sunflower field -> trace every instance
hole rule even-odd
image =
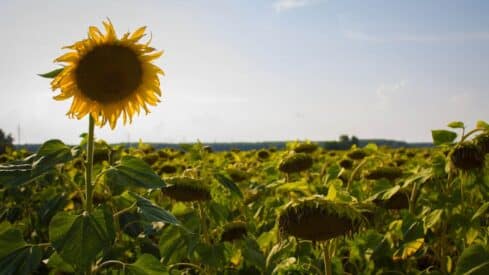
[[[204,144],[182,145],[180,150],[166,148],[158,149],[142,143],[137,147],[112,146],[101,140],[94,141],[92,194],[87,195],[84,182],[88,136],[84,134],[79,145],[69,146],[58,140],[47,140],[35,154],[22,150],[5,152],[0,158],[0,274],[450,274],[489,274],[489,173],[487,157],[489,150],[489,124],[479,121],[476,129],[466,132],[463,122],[453,122],[448,125],[454,129],[432,131],[435,147],[395,149],[378,147],[374,144],[345,151],[328,151],[311,142],[290,142],[285,150],[269,148],[246,151],[235,150],[216,152]]]

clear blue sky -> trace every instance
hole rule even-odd
[[[489,1],[432,0],[408,1],[287,0],[253,1],[120,1],[44,1],[0,0],[0,13],[0,128],[17,136],[17,126],[21,125],[21,142],[36,143],[52,138],[59,138],[70,143],[79,142],[78,135],[86,130],[87,122],[69,119],[65,115],[71,103],[54,101],[48,80],[35,75],[56,68],[53,59],[63,53],[61,47],[85,37],[89,25],[101,26],[102,19],[110,18],[119,34],[146,24],[153,35],[153,46],[166,52],[156,63],[167,72],[161,83],[164,94],[162,101],[148,116],[141,115],[129,126],[118,126],[115,130],[97,129],[97,136],[112,142],[136,141],[140,138],[152,142],[226,141],[250,141],[302,139],[323,140],[335,139],[341,134],[354,134],[361,138],[387,138],[411,141],[430,141],[430,129],[442,127],[452,120],[462,120],[473,126],[477,119],[489,119]]]

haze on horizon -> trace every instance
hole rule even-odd
[[[291,0],[209,1],[128,1],[69,1],[1,0],[0,5],[0,32],[2,36],[0,47],[0,128],[17,138],[17,126],[21,126],[21,143],[40,143],[48,139],[58,138],[68,143],[78,143],[80,133],[87,131],[87,120],[74,120],[65,116],[71,101],[53,101],[49,81],[36,75],[58,67],[52,61],[64,52],[61,47],[86,37],[89,25],[101,26],[102,20],[110,17],[119,35],[146,24],[152,35],[152,46],[165,51],[165,55],[154,63],[166,70],[162,79],[163,101],[147,116],[142,114],[129,125],[118,124],[115,130],[96,128],[96,136],[111,142],[143,141],[152,142],[222,142],[308,139],[315,140],[332,140],[343,134],[355,135],[360,138],[383,138],[414,142],[431,140],[430,129],[443,128],[449,121],[460,120],[472,127],[477,120],[489,120],[489,1],[459,1],[455,0],[411,1]]]

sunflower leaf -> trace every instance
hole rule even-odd
[[[435,145],[449,144],[453,142],[456,139],[457,135],[455,132],[444,130],[432,130],[432,136],[434,144]]]
[[[481,244],[477,244],[469,247],[464,250],[457,263],[456,267],[455,274],[489,274],[489,253]]]
[[[54,70],[53,70],[49,72],[42,74],[37,74],[40,76],[46,78],[54,78],[62,71],[63,71],[64,68],[59,68]]]
[[[452,121],[454,122],[450,122],[447,126],[454,129],[460,129],[465,128],[465,126],[463,122],[459,121]]]
[[[122,185],[128,185],[136,187],[151,188],[157,188],[164,187],[165,185],[164,181],[155,173],[147,163],[140,159],[135,157],[129,156],[124,156],[118,165],[111,167],[105,171],[105,177],[107,182],[111,184]]]
[[[149,254],[142,254],[135,262],[126,266],[126,274],[137,275],[148,275],[165,274],[169,274],[168,270],[160,263],[158,259],[153,256]]]
[[[219,173],[214,174],[214,176],[218,181],[219,183],[228,189],[231,193],[236,195],[241,198],[243,198],[243,195],[240,189],[239,188],[231,179],[224,175]]]

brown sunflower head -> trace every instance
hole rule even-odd
[[[303,239],[315,241],[322,241],[349,234],[356,231],[362,222],[363,218],[360,212],[353,207],[347,204],[328,201],[321,198],[308,198],[289,205],[280,213],[278,220],[280,233],[283,235],[291,235]]]
[[[304,171],[312,167],[313,163],[313,160],[311,156],[305,153],[296,153],[294,154],[289,156],[282,160],[279,165],[279,170],[286,173],[295,173],[299,172]]]
[[[187,177],[176,177],[166,180],[168,185],[162,188],[163,194],[177,201],[187,202],[194,201],[206,201],[211,200],[211,193],[209,187],[200,180]]]
[[[449,153],[450,159],[454,166],[458,169],[465,171],[475,170],[483,168],[484,164],[484,155],[480,148],[474,144],[470,142],[466,142],[458,145]]]
[[[245,222],[241,221],[235,221],[226,225],[221,235],[221,241],[225,241],[230,242],[237,240],[242,239],[246,236],[247,232],[247,225]]]

